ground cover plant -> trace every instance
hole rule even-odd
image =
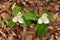
[[[0,40],[10,40],[8,39],[13,40],[60,40],[60,1],[58,0],[1,0],[0,3],[0,37],[1,35]]]

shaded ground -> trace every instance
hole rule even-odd
[[[35,36],[37,35],[34,33],[34,29],[35,25],[33,22],[27,29],[26,27],[26,32],[24,36],[26,38],[23,40],[60,40],[60,1],[58,0],[55,2],[50,0],[50,1],[49,5],[45,6],[44,4],[44,0],[32,0],[34,1],[30,0],[26,0],[23,2],[19,0],[0,0],[0,20],[4,20],[2,19],[13,17],[12,10],[12,4],[13,6],[16,2],[16,5],[20,5],[21,6],[23,11],[21,12],[23,13],[30,9],[35,10],[38,14],[39,15],[40,15],[42,11],[46,9],[50,11],[54,17],[54,18],[50,20],[50,22],[47,26],[48,30],[46,34],[47,35],[45,35],[42,37]],[[9,26],[6,25],[6,21],[4,25],[0,25],[0,40],[22,40],[22,36],[23,38],[22,34],[24,30],[23,29],[19,23],[16,23],[16,25],[12,30],[7,27]],[[56,4],[56,2],[57,2],[57,3]]]

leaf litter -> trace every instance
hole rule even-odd
[[[7,24],[8,23],[4,22],[4,26],[2,25],[0,25],[0,40],[23,40],[21,39],[26,40],[60,40],[60,2],[59,4],[60,1],[59,0],[55,1],[59,3],[57,4],[51,0],[49,4],[50,5],[45,6],[47,5],[44,5],[44,0],[35,0],[37,1],[33,0],[27,0],[23,1],[19,0],[8,0],[10,1],[6,0],[1,0],[0,3],[0,20],[3,20],[8,17],[9,18],[14,16],[12,12],[12,8],[13,10],[12,6],[16,5],[20,5],[21,6],[23,11],[21,12],[23,13],[29,10],[30,9],[34,10],[35,12],[36,10],[36,14],[37,12],[39,16],[42,12],[42,11],[46,9],[50,11],[54,17],[54,18],[49,21],[51,21],[47,26],[48,30],[46,34],[44,36],[40,37],[37,36],[34,32],[34,28],[35,26],[34,25],[36,24],[32,23],[31,24],[31,25],[25,29],[26,31],[24,34],[24,39],[22,38],[23,36],[23,34],[22,34],[24,31],[21,24],[17,23],[16,24],[14,28],[12,29],[8,28]],[[3,26],[3,27],[2,28],[2,26]]]

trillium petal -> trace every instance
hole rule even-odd
[[[18,21],[19,23],[23,23],[23,19],[21,17]]]
[[[20,17],[22,16],[22,13],[20,12],[16,15]]]
[[[44,22],[40,19],[38,19],[38,23],[41,24]]]
[[[49,19],[47,17],[44,21],[45,24],[48,24],[49,23]]]
[[[12,20],[13,22],[17,22],[17,18],[15,16]]]
[[[45,12],[42,16],[42,17],[47,18],[47,14]]]

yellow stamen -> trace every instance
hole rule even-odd
[[[42,18],[41,16],[41,20],[44,20],[43,16]]]
[[[20,16],[15,16],[19,19],[20,19]]]

